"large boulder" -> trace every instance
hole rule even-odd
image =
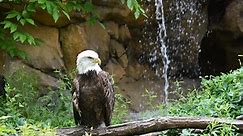
[[[167,39],[165,40],[167,48],[167,53],[169,57],[170,61],[169,68],[170,66],[169,72],[170,76],[180,77],[187,76],[194,78],[198,77],[200,73],[199,70],[199,66],[198,61],[200,49],[200,44],[203,38],[207,31],[208,23],[208,12],[206,2],[202,1],[194,0],[180,0],[182,1],[175,0],[170,1],[165,1],[165,16],[167,32]]]
[[[66,68],[70,70],[74,69],[75,68],[76,58],[79,52],[80,52],[88,48],[87,45],[86,36],[84,30],[81,26],[72,24],[67,27],[62,29],[61,30],[60,39],[62,44],[62,48],[64,56],[64,60]]]
[[[116,83],[120,81],[123,77],[125,75],[125,71],[123,67],[116,61],[114,60],[110,60],[104,68],[105,72],[106,71],[110,74],[111,74],[114,79],[115,84]]]
[[[218,1],[211,0],[209,4],[209,14],[208,12],[209,17],[210,29],[211,27],[210,33],[207,34],[202,41],[201,45],[200,62],[201,66],[201,70],[203,74],[219,74],[222,72],[227,72],[231,70],[239,68],[241,64],[240,63],[239,59],[243,59],[237,55],[242,54],[243,50],[243,39],[242,41],[243,35],[243,15],[242,17],[243,9],[243,0],[216,0]]]
[[[99,55],[102,61],[102,65],[108,62],[109,55],[109,51],[110,37],[106,30],[101,24],[97,22],[97,23],[93,25],[86,23],[81,24],[77,25],[72,24],[65,28],[61,29],[61,39],[63,52],[64,56],[64,60],[66,67],[70,70],[74,69],[75,67],[76,57],[78,53],[82,51],[87,49],[91,49],[97,52],[98,52]]]
[[[224,17],[223,26],[224,24],[223,28],[225,29],[236,33],[243,32],[243,2],[242,0],[233,0],[226,8],[225,14]]]
[[[111,40],[111,46],[110,44],[111,48],[111,51],[110,51],[113,58],[116,58],[119,63],[120,63],[123,68],[126,68],[128,64],[128,60],[125,48],[124,49],[123,45],[114,40]]]
[[[5,77],[12,77],[16,72],[21,71],[28,73],[30,73],[27,75],[33,75],[37,77],[38,81],[38,86],[37,86],[40,91],[40,94],[44,94],[50,90],[48,89],[58,89],[59,85],[59,83],[58,79],[55,78],[40,71],[41,70],[34,69],[29,66],[25,64],[21,61],[11,61],[7,63],[6,64],[4,76],[5,74]]]
[[[36,12],[34,12],[32,16],[34,20],[44,25],[58,27],[62,27],[67,25],[70,24],[70,20],[63,14],[61,13],[59,18],[55,23],[55,21],[51,15],[45,11],[39,8],[37,8]]]
[[[119,25],[116,23],[112,21],[108,21],[110,22],[106,22],[105,25],[106,28],[108,33],[111,37],[111,38],[116,39],[120,38],[119,37]]]
[[[120,4],[116,4],[114,3],[119,3],[121,2],[117,1],[113,3],[103,2],[102,4],[98,3],[97,4],[95,7],[99,14],[101,20],[112,20],[116,22],[119,22],[119,24],[124,24],[137,25],[141,25],[145,23],[144,19],[145,17],[141,15],[138,20],[134,17],[134,13],[129,9],[128,8],[124,3],[124,5]],[[114,0],[110,0],[112,1]],[[114,6],[111,6],[112,5]]]
[[[119,39],[123,42],[124,42],[131,39],[131,37],[132,39],[131,34],[127,25],[122,25],[121,27],[120,25],[119,32]]]
[[[62,59],[63,55],[60,47],[59,38],[59,32],[57,28],[50,27],[39,25],[38,26],[38,27],[27,25],[23,27],[23,31],[24,30],[32,35],[36,38],[38,38],[42,41],[39,46],[20,45],[19,48],[24,51],[28,54],[28,58],[25,62],[35,68],[45,70],[59,69],[63,69],[64,67],[64,63]]]

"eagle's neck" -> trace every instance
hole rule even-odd
[[[88,72],[89,71],[96,71],[97,75],[101,70],[102,72],[102,70],[98,64],[95,65],[86,67],[85,67],[81,65],[79,65],[77,66],[78,74],[83,74]]]

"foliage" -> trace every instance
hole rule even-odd
[[[16,135],[20,134],[25,136],[44,135],[55,135],[55,127],[65,127],[74,125],[72,114],[71,105],[70,99],[71,99],[70,87],[71,81],[67,76],[63,74],[59,74],[60,80],[60,87],[58,91],[50,90],[46,90],[50,92],[46,95],[41,97],[38,91],[37,84],[38,78],[33,74],[27,73],[23,70],[19,70],[9,77],[7,79],[8,84],[5,89],[7,93],[7,99],[0,102],[0,135],[9,135],[11,134]]]
[[[240,135],[236,133],[235,130],[236,130],[235,126],[228,124],[221,124],[217,122],[212,122],[207,128],[203,135],[201,136],[236,136]]]
[[[37,26],[32,16],[37,10],[39,8],[45,11],[50,14],[55,22],[57,22],[61,15],[65,15],[69,19],[71,19],[69,15],[71,11],[77,11],[89,15],[88,22],[93,23],[99,18],[99,15],[92,4],[92,0],[53,0],[28,0],[30,1],[22,0],[0,0],[0,4],[5,4],[10,5],[13,9],[6,13],[5,19],[0,22],[1,27],[0,28],[0,44],[1,42],[0,48],[6,52],[13,57],[19,57],[25,59],[27,58],[27,54],[23,51],[19,50],[18,43],[27,44],[35,46],[39,44],[41,40],[33,37],[33,36],[23,30],[22,26],[28,25]],[[145,15],[143,10],[140,6],[138,0],[127,0],[126,4],[130,9],[135,11],[134,14],[137,19],[141,14]],[[121,0],[124,5],[125,0]],[[14,7],[20,6],[20,8],[16,8]]]
[[[157,95],[152,91],[147,90],[149,89],[145,89],[145,91],[142,95],[143,98],[147,99],[146,105],[144,105],[150,109],[153,109],[157,107],[156,103],[155,105],[155,100],[157,97]]]
[[[7,78],[8,84],[5,89],[7,93],[7,97],[6,100],[0,101],[0,135],[16,135],[20,134],[25,136],[44,135],[55,135],[55,127],[70,127],[74,125],[71,102],[71,78],[67,75],[59,71],[55,71],[56,76],[60,78],[60,82],[59,83],[60,87],[58,91],[50,90],[45,90],[50,92],[43,96],[39,92],[37,86],[38,79],[36,75],[28,73],[23,70],[17,70],[16,72]],[[124,122],[124,118],[128,115],[128,100],[120,94],[115,94],[116,100],[112,121],[112,125],[113,124]]]
[[[130,102],[123,96],[121,95],[123,94],[116,93],[115,96],[115,102],[113,114],[112,119],[112,124],[116,124],[123,123],[126,116],[127,117],[128,115],[129,108],[129,104]]]
[[[203,116],[222,117],[229,117],[234,118],[239,115],[243,114],[243,68],[240,69],[232,72],[228,74],[223,74],[220,76],[212,77],[211,76],[209,80],[205,79],[202,80],[202,91],[200,92],[195,90],[190,95],[189,93],[188,99],[184,99],[179,102],[173,103],[171,105],[168,110],[170,111],[170,114],[181,115],[199,115]]]
[[[202,79],[202,86],[201,91],[195,90],[186,97],[188,98],[183,98],[179,101],[171,103],[166,109],[169,115],[184,116],[205,116],[225,118],[235,118],[235,117],[243,114],[243,68],[239,69],[227,74],[223,74],[220,76],[213,77],[212,75],[209,79]],[[227,124],[219,124],[215,122],[208,126],[207,130],[204,132],[203,136],[219,135],[224,136],[222,135],[228,136],[239,135],[235,131],[235,127],[231,125]],[[165,106],[161,106],[161,110],[164,110]],[[192,135],[196,135],[193,132]]]
[[[141,7],[139,3],[140,2],[142,1],[132,0],[121,0],[121,1],[124,5],[125,1],[127,5],[130,10],[134,10],[134,12],[135,10],[134,15],[136,19],[139,18],[139,17],[141,14],[145,16],[146,16],[145,13],[145,12]]]
[[[210,76],[209,79],[202,79],[201,86],[200,90],[194,90],[185,97],[183,96],[179,101],[175,101],[171,102],[167,105],[161,104],[157,110],[149,111],[141,114],[141,118],[144,119],[161,116],[204,116],[234,119],[236,117],[243,114],[243,68],[234,71],[227,74],[223,74],[220,76],[215,76],[217,77]],[[227,124],[219,124],[215,122],[208,126],[208,128],[203,133],[204,136],[219,135],[229,135],[227,136],[239,135],[235,131],[235,127],[231,125]],[[163,131],[161,135],[199,135],[194,132],[190,129],[185,129],[181,130],[177,129],[172,129],[174,130]],[[179,86],[177,90],[181,90]]]

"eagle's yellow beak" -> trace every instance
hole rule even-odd
[[[93,62],[98,64],[101,65],[101,60],[98,58],[94,58],[94,61]]]

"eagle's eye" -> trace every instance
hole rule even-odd
[[[86,57],[89,59],[94,59],[91,57]]]

